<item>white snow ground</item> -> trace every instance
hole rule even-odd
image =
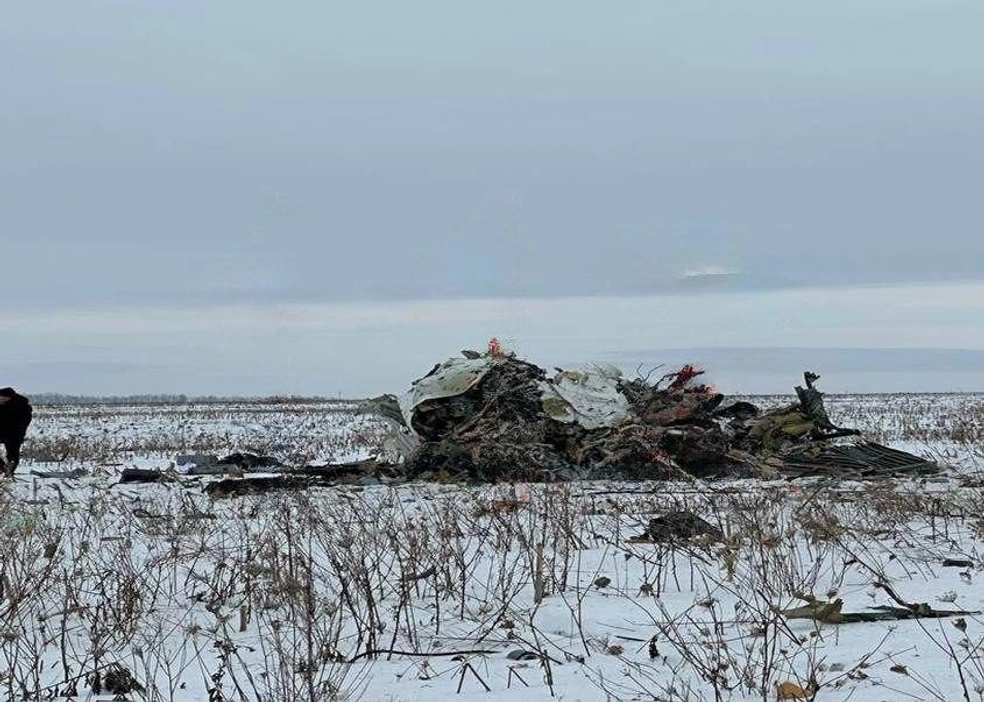
[[[378,444],[382,427],[339,406],[322,404],[220,404],[173,407],[39,408],[18,478],[0,485],[0,699],[113,699],[91,692],[91,672],[123,665],[145,688],[128,696],[132,700],[427,700],[439,698],[526,700],[775,700],[777,683],[794,682],[822,700],[984,700],[984,616],[835,625],[785,619],[776,609],[799,606],[797,593],[844,600],[844,612],[894,602],[874,583],[885,582],[903,599],[945,609],[984,610],[981,576],[984,502],[976,472],[982,462],[984,397],[977,395],[829,396],[833,420],[865,429],[872,438],[949,460],[957,469],[939,479],[871,484],[737,481],[681,484],[584,483],[528,486],[529,500],[513,500],[513,486],[475,488],[423,484],[324,488],[211,502],[202,492],[203,477],[162,485],[114,485],[121,467],[170,467],[179,453],[251,451],[307,462],[358,459]],[[693,510],[724,529],[727,541],[675,549],[633,541],[651,517],[680,507]],[[40,478],[30,472],[76,469],[87,474],[77,479]],[[968,559],[972,567],[942,567],[944,558]],[[372,648],[400,653],[364,656]]]

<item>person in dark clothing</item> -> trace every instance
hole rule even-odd
[[[19,463],[21,447],[32,419],[33,411],[28,398],[19,394],[11,387],[0,388],[0,441],[4,446],[6,454],[6,460],[0,459],[0,473],[11,478]]]

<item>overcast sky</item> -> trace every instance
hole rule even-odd
[[[813,3],[665,1],[615,2],[291,2],[35,1],[5,6],[0,27],[0,312],[3,340],[0,383],[76,392],[177,391],[185,392],[370,391],[383,384],[367,360],[402,352],[392,342],[414,345],[420,360],[482,343],[487,333],[522,333],[516,344],[536,352],[562,346],[571,360],[668,348],[729,346],[870,348],[891,346],[984,349],[984,341],[965,328],[982,326],[981,306],[957,304],[952,291],[978,292],[984,258],[984,2],[900,0]],[[814,324],[830,333],[808,341],[784,334],[771,313],[798,299],[793,289],[809,290]],[[658,320],[620,316],[624,299],[674,318],[682,307],[715,327],[658,333]],[[897,316],[912,290],[928,291],[951,306],[917,322]],[[825,312],[824,299],[861,290],[887,307],[862,313]],[[450,311],[425,335],[396,332],[414,321],[407,308]],[[319,376],[317,360],[345,349],[345,378]],[[490,306],[509,319],[536,319],[536,329],[471,315]],[[545,304],[570,323],[551,338]],[[302,364],[280,370],[285,338]],[[719,314],[709,306],[757,305],[744,314]],[[236,350],[226,348],[222,320],[232,320]],[[338,332],[337,318],[362,314],[365,320]]]

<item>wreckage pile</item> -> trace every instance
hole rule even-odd
[[[699,381],[703,371],[689,365],[652,381],[645,377],[626,379],[616,368],[596,366],[580,371],[557,370],[554,375],[491,344],[487,354],[467,351],[436,366],[401,398],[389,395],[364,402],[361,410],[385,417],[395,426],[388,448],[398,452],[406,478],[491,482],[508,480],[547,481],[574,479],[647,479],[798,476],[833,473],[846,477],[935,473],[937,466],[916,456],[860,440],[858,431],[835,427],[825,412],[822,395],[813,385],[819,376],[805,373],[805,386],[796,388],[797,402],[767,412],[746,401],[726,403],[724,396]]]

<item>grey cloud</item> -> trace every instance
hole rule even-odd
[[[8,108],[0,113],[0,232],[4,261],[17,261],[0,280],[0,305],[189,304],[241,301],[645,294],[693,287],[678,276],[697,265],[742,271],[725,289],[980,278],[979,194],[984,153],[984,49],[976,36],[984,8],[972,2],[825,3],[823,8],[746,4],[629,2],[616,8],[577,3],[499,4],[492,9],[439,1],[387,9],[306,2],[287,8],[224,1],[199,6],[90,2],[68,13],[37,3],[21,3],[7,13],[0,31],[0,65]]]
[[[767,2],[507,2],[484,6],[448,0],[399,3],[164,3],[84,0],[71,6],[29,1],[6,8],[0,28],[0,246],[4,373],[37,389],[73,392],[370,393],[394,389],[447,353],[501,333],[542,362],[569,363],[632,349],[679,347],[984,347],[977,326],[979,286],[914,286],[914,282],[980,281],[984,249],[979,205],[984,157],[984,5],[968,0],[882,0],[796,5]],[[891,381],[868,368],[880,388],[935,371],[914,369]],[[956,385],[980,382],[954,357]],[[731,384],[779,388],[746,373]],[[891,352],[878,358],[904,366],[916,361]],[[686,276],[701,269],[730,275]]]

